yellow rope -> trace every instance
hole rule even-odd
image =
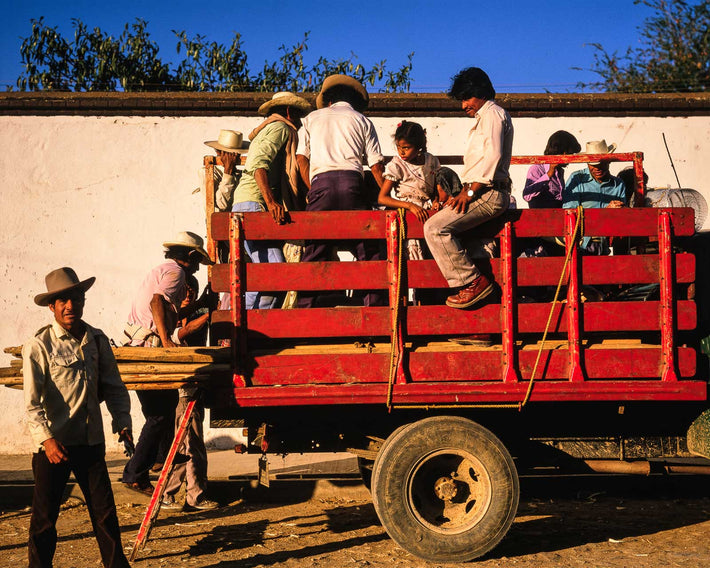
[[[401,302],[401,285],[403,258],[403,245],[406,237],[405,214],[404,209],[398,207],[398,240],[397,269],[396,271],[394,316],[392,324],[392,330],[390,356],[390,367],[387,398],[387,407],[390,412],[392,408],[393,389],[396,378],[396,372],[398,364],[398,359],[396,347],[398,336],[399,309]]]
[[[532,373],[528,383],[528,388],[524,398],[521,402],[517,403],[504,404],[492,403],[488,404],[484,403],[476,404],[440,404],[418,405],[394,405],[389,408],[402,409],[424,409],[428,410],[432,408],[446,409],[459,408],[488,408],[492,409],[513,408],[520,410],[529,402],[533,389],[535,377],[555,309],[564,278],[571,256],[573,250],[577,243],[578,237],[584,236],[584,211],[581,205],[577,207],[577,215],[576,222],[571,241],[567,246],[565,259],[549,314]],[[388,398],[388,407],[390,400],[389,395]]]

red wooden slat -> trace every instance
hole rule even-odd
[[[331,211],[327,212],[295,212],[291,214],[293,222],[285,225],[275,225],[269,213],[249,213],[244,215],[245,238],[253,240],[264,239],[286,240],[291,239],[321,239],[325,238],[337,240],[365,238],[385,239],[385,211]],[[652,236],[657,234],[657,217],[665,209],[645,208],[626,208],[622,209],[585,209],[585,234],[595,236]],[[496,236],[506,221],[513,221],[515,237],[556,236],[564,235],[563,211],[556,209],[521,209],[509,211],[499,218],[477,229],[475,234]],[[674,235],[679,236],[690,236],[694,234],[694,211],[689,208],[666,209],[671,213]],[[217,213],[212,216],[212,233],[215,240],[226,240],[228,236],[228,213]],[[422,225],[410,212],[406,216],[407,235],[411,238],[423,238]]]
[[[670,383],[659,381],[589,381],[578,383],[549,381],[536,384],[530,402],[559,401],[703,401],[707,398],[707,384],[703,381],[678,381]],[[235,399],[238,405],[244,407],[267,406],[354,404],[375,404],[385,406],[387,385],[360,385],[309,385],[283,386],[277,389],[269,386],[234,389]],[[521,401],[527,389],[526,382],[514,383],[463,383],[414,383],[395,386],[394,404],[442,404],[517,403]]]
[[[325,308],[282,310],[251,310],[247,313],[248,328],[254,337],[263,336],[269,338],[361,337],[390,335],[389,307],[369,308],[344,307],[335,309]],[[405,328],[406,336],[450,335],[455,336],[477,333],[501,333],[499,308],[498,304],[489,304],[477,310],[454,310],[445,306],[416,306],[408,308]],[[648,331],[660,329],[658,302],[589,302],[582,304],[584,332]],[[549,304],[522,304],[517,307],[518,333],[542,334],[549,314]],[[678,329],[685,330],[694,329],[696,325],[696,307],[693,301],[679,301],[677,305],[678,315]],[[563,316],[565,304],[558,304],[552,322],[550,332],[566,332],[567,324]],[[212,323],[230,322],[229,311],[214,311]]]
[[[313,289],[314,283],[320,281],[320,290],[371,289],[378,284],[384,289],[387,281],[386,261],[372,261],[367,263],[345,262],[267,264],[247,264],[247,289],[276,291]],[[658,282],[659,264],[657,255],[624,255],[620,256],[600,257],[592,256],[583,258],[583,285],[616,284],[642,284]],[[518,286],[556,286],[564,261],[563,257],[516,258],[516,276]],[[407,281],[410,288],[446,288],[447,284],[434,260],[407,261]],[[682,283],[694,282],[695,276],[695,257],[690,254],[683,253],[675,255],[676,269],[676,281]],[[227,264],[219,264],[212,268],[212,287],[215,292],[229,291],[229,268]],[[491,265],[495,279],[500,282],[500,259],[492,259]]]

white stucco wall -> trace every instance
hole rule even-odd
[[[52,269],[66,265],[74,267],[80,277],[97,276],[96,285],[88,292],[84,318],[118,340],[135,289],[147,271],[163,259],[161,243],[183,229],[205,235],[204,195],[200,188],[201,157],[209,151],[201,142],[216,138],[220,127],[240,130],[246,134],[260,122],[260,118],[208,117],[74,117],[0,116],[0,210],[3,220],[0,235],[0,348],[21,344],[37,329],[52,320],[50,311],[33,304],[33,295],[44,291],[44,275]],[[542,153],[549,135],[558,128],[570,131],[582,142],[603,138],[618,145],[618,151],[643,151],[650,186],[676,186],[661,134],[665,132],[682,186],[698,189],[710,201],[710,185],[705,182],[709,157],[710,117],[668,118],[557,118],[515,118],[514,155]],[[0,454],[32,450],[25,422],[22,392],[0,387]],[[460,154],[468,127],[466,118],[418,118],[428,131],[430,152],[443,155]],[[373,118],[386,154],[394,153],[391,137],[399,118]],[[520,204],[526,166],[513,167],[514,194]],[[206,438],[228,445],[228,432],[206,429]],[[139,407],[134,397],[134,428],[137,432],[142,424]],[[9,366],[10,356],[0,352],[0,366]],[[109,449],[115,448],[112,435],[107,437]],[[205,284],[204,270],[198,275]]]

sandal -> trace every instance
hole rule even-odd
[[[137,482],[129,483],[124,482],[124,486],[128,489],[142,494],[148,496],[152,496],[154,489],[153,485],[149,483],[147,484],[141,484]]]

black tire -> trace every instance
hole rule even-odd
[[[516,514],[519,497],[519,484],[516,468],[508,451],[496,436],[478,424],[464,418],[442,416],[429,418],[408,425],[391,436],[378,454],[373,472],[373,503],[384,528],[395,542],[414,556],[433,562],[465,562],[481,556],[496,546],[509,530]]]
[[[376,488],[377,480],[379,477],[379,470],[381,467],[382,462],[381,457],[384,451],[394,440],[398,439],[402,431],[413,425],[413,423],[406,423],[408,424],[401,425],[390,434],[381,447],[373,463],[370,486],[370,491],[374,507],[379,516],[378,508],[380,507],[376,496]]]

